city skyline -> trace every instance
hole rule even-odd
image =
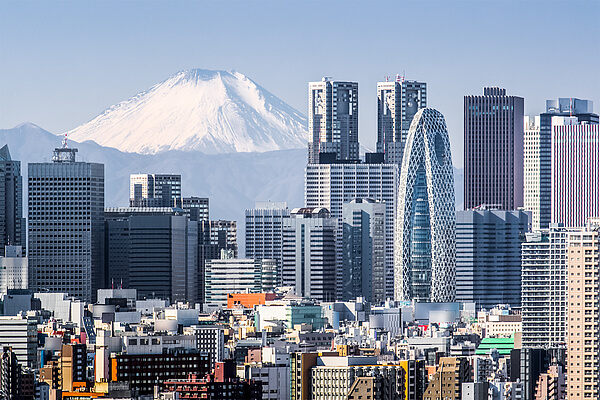
[[[211,3],[196,5],[171,4],[63,3],[56,5],[39,1],[34,9],[10,2],[2,2],[0,17],[1,54],[0,81],[0,127],[9,128],[28,120],[58,135],[90,120],[111,105],[135,95],[180,70],[191,68],[235,69],[247,75],[307,116],[306,83],[328,75],[335,79],[359,82],[359,140],[366,148],[375,149],[377,125],[376,85],[386,76],[405,75],[407,79],[427,82],[429,106],[439,109],[446,116],[456,167],[462,167],[462,96],[479,92],[483,86],[499,86],[525,99],[525,114],[534,116],[544,111],[545,100],[565,96],[589,99],[600,105],[600,79],[594,69],[600,62],[600,28],[595,24],[600,8],[597,2],[576,2],[567,19],[557,1],[541,7],[535,2],[483,3],[463,2],[448,4],[433,2],[422,4],[403,3],[399,6],[386,3],[371,5],[352,3],[342,8],[335,2],[320,4],[315,13],[299,4],[287,3],[267,8],[265,3],[222,5]],[[404,31],[413,32],[419,45],[410,47],[410,55],[405,51],[389,52],[390,42],[379,38],[394,34],[393,25],[381,28],[379,18],[382,12],[395,7],[404,13],[426,13],[427,18],[405,21]],[[346,41],[338,38],[331,26],[318,31],[305,30],[303,21],[309,19],[316,24],[333,11],[360,24],[362,29],[348,33]],[[577,62],[547,63],[535,54],[554,54],[561,47],[576,55]],[[546,26],[560,26],[571,33],[547,39]],[[262,18],[270,23],[255,30],[248,15]],[[333,36],[327,45],[309,46],[323,34]],[[297,63],[295,59],[317,55],[318,63]],[[211,20],[205,17],[215,13],[228,17]],[[568,68],[569,80],[557,79]],[[165,26],[164,30],[151,31],[151,26]],[[330,46],[337,46],[336,56],[329,52]],[[39,68],[39,57],[45,58],[43,68]],[[438,56],[444,59],[443,69],[439,65]],[[385,61],[376,55],[385,54]]]

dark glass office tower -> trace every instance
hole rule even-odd
[[[504,210],[513,210],[523,206],[523,176],[524,98],[506,95],[506,89],[495,87],[485,87],[483,96],[464,96],[464,196],[465,210],[484,205],[492,205],[496,208]]]
[[[25,230],[26,225],[22,213],[22,181],[20,161],[16,161],[12,160],[7,144],[0,149],[0,241],[0,255],[4,257],[5,245],[21,246],[25,248],[26,237]]]

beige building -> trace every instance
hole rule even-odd
[[[423,399],[428,400],[448,399],[449,400],[461,400],[462,396],[461,389],[463,384],[471,381],[470,367],[466,357],[442,357],[440,360],[440,365],[430,381],[425,391]]]
[[[599,279],[600,267],[599,258],[600,240],[598,232],[600,219],[588,221],[588,227],[578,232],[569,232],[568,249],[568,306],[567,355],[568,399],[575,399],[598,398],[599,358]]]

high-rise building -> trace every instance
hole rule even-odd
[[[181,175],[173,174],[130,174],[130,207],[177,207],[182,208]]]
[[[29,317],[25,318],[20,316],[0,316],[0,342],[4,346],[8,346],[12,347],[12,352],[16,355],[18,363],[24,368],[37,368],[37,319],[33,317]]]
[[[227,258],[225,256],[220,259],[207,260],[205,268],[205,304],[225,308],[227,304],[227,295],[231,293],[238,293],[243,292],[258,293],[261,289],[261,276],[262,266],[260,260],[248,259]],[[224,249],[221,253],[228,253]]]
[[[471,95],[464,97],[464,197],[465,209],[471,209],[483,204],[496,205],[499,209],[514,210],[523,206],[523,136],[524,99],[516,96],[507,96],[505,89],[494,87],[485,87],[483,96]]]
[[[341,294],[343,281],[342,262],[342,218],[343,204],[349,202],[355,198],[370,198],[383,203],[386,207],[385,222],[385,298],[392,298],[394,294],[394,225],[397,200],[398,178],[398,164],[310,164],[306,166],[305,195],[305,203],[307,207],[322,207],[330,210],[332,217],[337,219],[336,240],[336,291]]]
[[[296,208],[291,211],[290,218],[285,220],[283,228],[282,275],[282,286],[294,286],[296,295],[322,301],[335,301],[336,280],[335,237],[336,221],[325,208],[309,208]]]
[[[600,270],[600,237],[599,233],[600,219],[589,220],[587,227],[577,232],[569,232],[567,262],[568,273],[567,280],[568,294],[567,361],[568,391],[570,399],[599,398],[600,360],[599,310],[600,288],[599,280]]]
[[[271,259],[276,261],[277,272],[279,277],[281,276],[282,247],[283,233],[282,233],[284,221],[290,218],[290,211],[285,202],[269,202],[255,202],[255,209],[247,209],[245,212],[245,255],[247,258],[262,259]]]
[[[591,125],[598,124],[599,120],[598,115],[593,113],[593,103],[588,100],[582,100],[574,98],[560,98],[556,100],[546,100],[546,111],[535,118],[525,117],[524,171],[524,197],[525,209],[532,211],[532,226],[534,230],[541,229],[547,229],[551,221],[552,207],[552,174],[554,170],[552,154],[553,118],[558,116],[567,117],[577,117],[578,122]],[[566,221],[553,221],[557,223]],[[560,118],[554,122],[560,122]]]
[[[17,289],[28,289],[29,285],[28,276],[28,261],[27,257],[24,257],[21,246],[5,246],[4,256],[0,256],[0,298],[10,290]]]
[[[93,301],[97,289],[105,287],[104,254],[104,165],[99,163],[77,162],[75,158],[77,150],[65,146],[55,149],[52,163],[29,163],[28,168],[29,246],[28,250],[30,287],[36,291],[47,291],[61,293],[68,293],[85,301]]]
[[[568,230],[558,224],[551,224],[549,229],[525,234],[525,240],[522,244],[521,285],[522,327],[522,342],[523,348],[546,348],[564,345],[566,337],[567,315],[567,248]]]
[[[205,273],[205,266],[207,261],[220,259],[222,250],[232,251],[234,259],[238,257],[237,233],[237,221],[220,220],[214,221],[203,220],[198,222],[198,276],[200,277],[198,283],[198,298],[201,302],[205,297],[205,285],[204,281]]]
[[[342,265],[343,281],[341,297],[342,301],[352,301],[359,297],[363,297],[366,301],[374,303],[381,303],[386,300],[385,291],[385,217],[386,205],[371,199],[356,199],[342,205]]]
[[[552,187],[551,204],[551,222],[562,223],[566,226],[583,226],[589,217],[600,216],[600,143],[600,125],[580,121],[577,117],[556,117],[552,117],[552,164],[551,183]]]
[[[475,302],[477,308],[493,309],[497,304],[508,304],[513,308],[521,308],[521,245],[529,228],[530,213],[522,211],[509,211],[488,209],[483,207],[475,210],[457,211],[456,222],[456,301]]]
[[[195,197],[183,197],[183,208],[186,212],[192,221],[209,221],[209,198]]]
[[[0,256],[4,254],[4,246],[8,245],[17,246],[21,246],[25,250],[26,240],[26,225],[23,216],[22,181],[20,161],[16,161],[12,160],[7,144],[0,149],[0,252]]]
[[[335,154],[335,160],[354,161],[359,160],[358,123],[358,82],[349,82],[335,81],[325,77],[321,82],[309,82],[309,107],[308,124],[309,132],[308,155],[308,164],[318,164],[321,153]]]
[[[378,109],[377,142],[377,152],[384,154],[385,163],[392,163],[401,164],[407,135],[414,116],[418,110],[427,107],[426,82],[406,81],[398,75],[395,82],[378,82],[377,87]]]
[[[181,209],[166,207],[162,208],[152,207],[134,207],[130,208],[107,208],[105,212],[106,225],[106,268],[108,276],[108,284],[136,289],[140,298],[161,298],[173,301],[189,301],[193,303],[197,301],[198,271],[197,257],[198,251],[197,222],[188,220],[187,216]]]
[[[395,299],[400,300],[410,300],[440,302],[450,302],[455,300],[455,224],[456,220],[453,169],[449,138],[444,118],[439,111],[428,108],[418,111],[413,120],[406,142],[405,156],[402,162],[398,195],[395,244]]]

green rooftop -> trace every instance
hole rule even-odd
[[[514,349],[514,337],[509,338],[484,338],[481,342],[476,351],[475,355],[489,355],[492,349],[497,349],[500,355],[510,355],[510,351]]]

